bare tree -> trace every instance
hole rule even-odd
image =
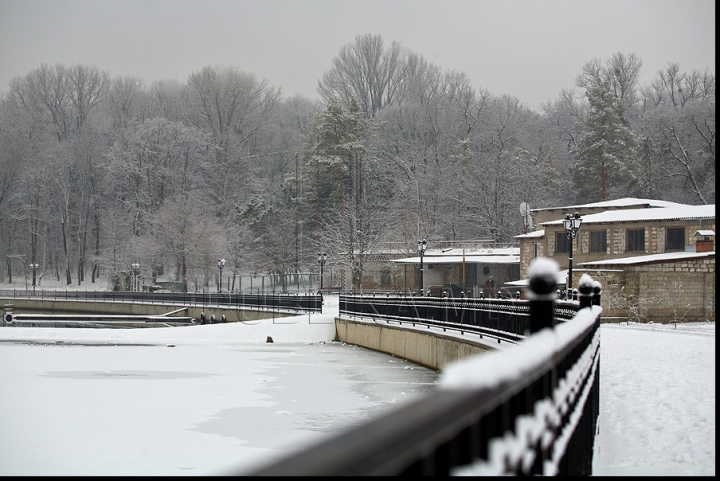
[[[112,80],[108,94],[107,105],[107,109],[111,118],[112,134],[117,135],[133,127],[136,123],[144,121],[149,114],[145,111],[150,108],[149,97],[150,93],[145,90],[144,82],[141,78],[129,76],[127,77],[119,77]]]
[[[108,173],[119,202],[124,208],[129,217],[128,225],[132,225],[132,230],[135,235],[142,235],[147,227],[147,217],[157,212],[169,198],[205,188],[204,180],[214,151],[209,136],[193,128],[161,118],[156,118],[137,126],[136,130],[125,139],[116,141],[106,156],[109,160]]]
[[[386,50],[381,36],[368,34],[355,37],[354,41],[341,47],[339,54],[332,60],[332,68],[326,72],[318,83],[318,91],[327,102],[332,98],[338,98],[345,107],[349,108],[352,99],[356,100],[368,117],[375,117],[378,112],[395,101],[401,81],[399,76],[403,67],[400,46],[395,42]]]
[[[663,191],[664,195],[679,201],[692,203],[698,201],[704,204],[715,202],[715,77],[707,72],[681,72],[677,64],[669,64],[665,70],[658,72],[658,77],[644,92],[649,107],[643,118],[642,132],[646,143],[646,149],[649,153],[642,171],[644,183],[658,186],[654,191]]]
[[[201,71],[191,74],[188,81],[187,101],[189,105],[188,116],[190,123],[200,129],[211,132],[214,141],[218,146],[214,168],[208,172],[210,176],[210,194],[223,215],[229,215],[234,205],[242,202],[244,190],[252,184],[249,180],[249,165],[258,151],[253,142],[262,130],[268,128],[277,108],[280,97],[280,91],[270,87],[266,80],[257,81],[254,75],[242,72],[235,68],[217,68],[205,67]]]
[[[214,267],[216,258],[224,256],[225,234],[213,215],[206,209],[207,205],[199,200],[196,195],[175,195],[163,204],[161,208],[148,219],[149,227],[146,235],[138,240],[139,254],[154,271],[173,275],[183,283],[185,293],[187,291],[189,279],[194,276],[208,276]]]

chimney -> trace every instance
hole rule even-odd
[[[710,238],[715,236],[714,231],[710,230],[697,230],[693,236],[697,238],[695,246],[696,248],[696,252],[709,252],[714,251],[714,241]]]
[[[702,239],[704,240],[697,240],[696,243],[696,252],[709,252],[714,250],[714,242],[711,240]]]

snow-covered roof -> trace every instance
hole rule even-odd
[[[650,199],[635,198],[627,197],[613,200],[584,204],[546,208],[531,209],[532,212],[550,210],[569,209],[602,208],[639,206],[641,205],[649,207],[680,207],[686,205],[673,202]]]
[[[425,252],[425,257],[431,256],[452,255],[462,255],[463,251],[467,255],[484,255],[488,254],[499,255],[519,255],[519,248],[517,245],[509,247],[505,243],[500,246],[488,247],[480,247],[476,246],[466,247],[439,247],[427,248]],[[417,251],[416,248],[409,248],[407,246],[397,247],[383,245],[365,250],[362,254],[366,256],[395,256],[400,257],[409,255]],[[434,245],[443,245],[447,241],[433,241]],[[477,241],[469,240],[468,243],[472,243]],[[347,254],[347,251],[342,251],[342,254]],[[492,242],[490,241],[479,241],[482,242]]]
[[[546,234],[545,233],[544,229],[540,229],[526,234],[523,234],[519,235],[513,237],[515,238],[538,238],[542,237]]]
[[[433,256],[461,256],[464,254],[465,256],[476,255],[519,255],[519,247],[489,247],[487,248],[475,248],[471,249],[467,248],[434,248],[432,249],[428,248],[425,252],[424,257]]]
[[[579,263],[578,266],[618,265],[633,265],[651,263],[655,263],[679,261],[707,257],[715,257],[715,251],[709,251],[707,252],[672,252],[657,254],[638,256],[601,260],[589,262]]]
[[[566,270],[561,270],[557,272],[556,276],[556,280],[558,285],[562,285],[566,284],[568,273],[568,269],[564,269]],[[529,277],[521,280],[505,282],[504,285],[516,286],[521,287],[525,287],[529,286]]]
[[[694,238],[696,236],[714,236],[715,234],[713,230],[698,230],[693,234]]]
[[[458,264],[462,263],[485,264],[511,264],[520,262],[519,252],[515,255],[484,255],[446,256],[423,256],[423,264]],[[395,263],[416,264],[420,264],[420,256],[394,260]]]
[[[611,210],[593,214],[582,216],[582,224],[592,224],[626,222],[656,221],[663,220],[702,220],[715,218],[715,204],[709,205],[700,205],[696,206],[686,205],[679,207],[653,208],[645,209]],[[547,226],[562,225],[563,219],[544,222],[540,225]]]
[[[496,247],[493,248],[464,249],[460,248],[428,249],[423,256],[423,262],[431,264],[458,264],[463,262],[467,263],[482,264],[508,264],[519,263],[520,247]],[[413,257],[396,259],[392,262],[407,264],[420,264],[420,256]]]

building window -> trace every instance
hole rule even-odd
[[[604,230],[600,231],[590,231],[590,252],[601,252],[605,253],[607,249],[606,238],[607,232]]]
[[[556,232],[556,243],[555,248],[556,246],[555,253],[569,253],[570,245],[569,240],[567,237],[567,233],[563,231],[564,232]]]
[[[668,228],[667,232],[666,251],[675,250],[684,250],[685,246],[685,227],[680,227],[678,228]]]
[[[628,229],[627,232],[627,242],[626,251],[631,252],[644,251],[645,247],[645,229]]]
[[[533,246],[533,259],[537,258],[538,256],[538,243],[534,243]]]

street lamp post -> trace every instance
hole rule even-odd
[[[222,292],[222,271],[226,263],[226,259],[221,259],[219,260],[218,260],[219,278],[219,291],[217,292]]]
[[[140,271],[140,267],[139,263],[134,263],[131,265],[133,272],[133,277],[134,275],[133,282],[133,291],[137,291],[138,289],[138,278]]]
[[[324,269],[324,265],[326,261],[328,256],[325,252],[322,252],[318,254],[318,260],[320,264],[321,273],[320,271],[321,276],[320,293],[322,294],[323,289]]]
[[[33,290],[35,293],[36,285],[36,271],[39,267],[39,264],[30,262],[30,265],[29,265],[33,272],[32,283]]]
[[[417,243],[418,252],[420,257],[420,278],[419,276],[420,284],[420,292],[424,297],[424,281],[423,277],[424,273],[423,257],[427,247],[427,242],[425,238]]]
[[[573,251],[573,242],[580,227],[582,220],[579,213],[575,212],[573,216],[568,213],[563,221],[563,226],[567,233],[567,237],[569,241],[569,261],[567,294],[571,293],[572,289],[572,273]]]

